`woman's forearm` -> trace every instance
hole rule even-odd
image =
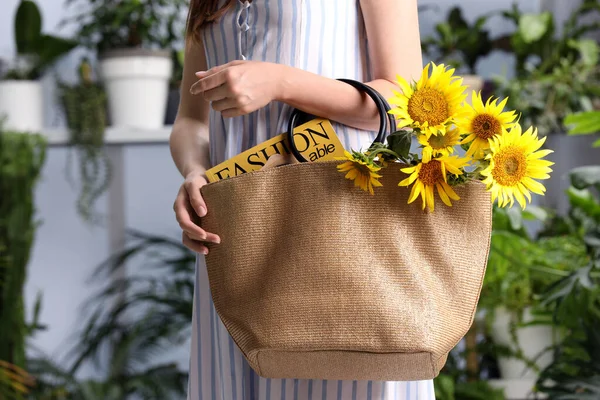
[[[208,129],[207,125],[195,119],[182,117],[177,119],[174,124],[172,132],[170,136],[170,148],[172,157],[180,173],[185,177],[191,172],[199,172],[204,173],[210,166]]]
[[[379,118],[375,103],[367,96],[348,84],[288,66],[280,66],[281,77],[276,99],[308,113],[361,129],[370,130],[377,130],[379,126]],[[387,80],[380,79],[365,83],[374,88],[386,98],[390,97],[395,85]]]

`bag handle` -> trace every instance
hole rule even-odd
[[[383,143],[388,133],[388,130],[394,129],[397,124],[393,115],[388,113],[391,108],[383,96],[377,91],[371,87],[359,81],[348,79],[337,79],[350,85],[369,96],[376,104],[380,118],[380,125],[378,134],[373,143]],[[295,144],[293,132],[296,127],[301,124],[300,121],[305,122],[313,118],[311,115],[294,108],[290,117],[288,125],[287,136],[291,152],[299,162],[308,162],[298,150]]]

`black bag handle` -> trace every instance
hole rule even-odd
[[[344,82],[365,93],[374,101],[377,106],[380,119],[380,125],[378,134],[373,143],[383,143],[389,131],[396,128],[396,122],[394,116],[388,113],[391,108],[383,96],[373,88],[359,81],[348,79],[337,79]],[[288,125],[287,136],[291,152],[299,162],[308,162],[298,150],[295,144],[293,133],[295,128],[313,118],[311,115],[297,109],[293,109]]]

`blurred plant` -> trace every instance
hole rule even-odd
[[[191,336],[191,320],[193,305],[195,256],[178,241],[132,232],[137,242],[118,254],[113,255],[98,268],[91,278],[95,281],[109,281],[97,294],[91,297],[84,308],[84,315],[88,315],[69,357],[72,361],[69,367],[60,367],[45,358],[37,359],[30,363],[30,370],[39,383],[33,392],[37,399],[123,400],[133,395],[146,399],[175,399],[184,397],[188,375],[172,362],[153,365],[153,358],[162,355],[168,355],[170,350],[182,345]],[[83,365],[90,362],[99,370],[107,370],[103,380],[77,380],[75,375]],[[137,273],[120,278],[115,278],[126,265],[130,265],[137,260],[145,267]],[[63,397],[52,397],[52,393],[61,393]]]
[[[5,79],[34,80],[38,79],[45,71],[50,66],[59,58],[72,50],[78,44],[74,41],[44,34],[42,32],[42,19],[40,11],[36,3],[31,0],[21,0],[16,12],[14,23],[17,57],[15,61],[15,65],[6,73]]]
[[[574,169],[570,174],[572,186],[568,192],[571,207],[567,216],[555,216],[547,225],[545,230],[541,233],[542,237],[574,237],[585,247],[585,258],[573,261],[575,270],[549,287],[544,295],[544,304],[553,309],[553,321],[556,325],[564,328],[567,333],[555,349],[554,361],[539,377],[538,386],[553,399],[588,399],[597,398],[600,394],[600,336],[597,329],[600,324],[600,199],[598,195],[600,188],[600,166],[588,166]]]
[[[64,21],[67,24],[75,23],[78,29],[76,35],[82,44],[96,50],[101,53],[107,50],[138,47],[168,49],[174,47],[175,42],[182,39],[181,33],[184,29],[187,4],[186,0],[66,0],[66,6],[76,6],[77,15]]]
[[[495,343],[490,347],[494,358],[503,357],[514,358],[522,361],[534,371],[538,371],[537,358],[548,352],[551,348],[546,349],[541,353],[534,356],[526,356],[525,349],[521,348],[517,335],[517,329],[532,325],[552,325],[551,310],[542,300],[547,288],[568,275],[586,260],[585,246],[577,238],[565,236],[556,236],[540,237],[531,235],[525,223],[547,223],[551,218],[551,212],[537,207],[529,207],[525,212],[516,208],[504,209],[494,208],[493,229],[489,259],[479,304],[479,310],[485,310],[486,329],[491,333],[498,308],[503,308],[514,316],[508,327],[513,342],[507,346]],[[525,322],[523,316],[525,311],[531,311],[533,320]]]
[[[33,384],[33,379],[25,370],[7,362],[0,360],[0,399],[6,400],[7,399],[23,399],[27,394]]]
[[[173,71],[171,81],[171,86],[174,88],[179,88],[183,79],[183,75],[184,61],[185,54],[184,50],[173,50],[172,53],[173,67]]]
[[[586,23],[584,17],[600,11],[600,5],[597,0],[584,0],[582,4],[573,11],[562,27],[560,36],[556,34],[556,28],[553,14],[548,11],[540,13],[522,13],[515,1],[511,9],[500,13],[505,18],[514,24],[515,29],[512,33],[494,39],[493,44],[494,48],[514,54],[516,59],[516,72],[518,77],[529,76],[532,68],[527,66],[529,64],[541,74],[550,74],[563,59],[575,60],[581,57],[585,58],[588,53],[583,47],[591,45],[589,39],[585,39],[588,34],[597,31],[600,27],[599,22]],[[584,60],[588,65],[590,60]]]
[[[570,114],[585,111],[590,111],[594,109],[593,99],[600,95],[600,69],[598,65],[598,45],[591,41],[589,46],[584,46],[589,55],[577,61],[562,59],[550,73],[543,73],[537,70],[531,70],[528,77],[512,79],[501,78],[497,79],[498,89],[501,95],[509,98],[507,107],[520,110],[522,114],[522,123],[528,126],[532,125],[537,126],[540,134],[544,135],[566,131],[564,119]]]
[[[595,134],[600,133],[600,110],[584,112],[569,115],[564,119],[564,123],[569,129],[567,134],[571,135]],[[593,147],[600,147],[600,138],[593,143]]]
[[[79,167],[81,190],[77,203],[78,212],[87,221],[98,219],[93,210],[95,203],[108,187],[112,173],[110,161],[104,150],[104,136],[107,123],[106,108],[106,95],[102,86],[94,82],[92,75],[92,68],[88,59],[84,57],[79,68],[79,82],[71,85],[58,81],[57,86],[58,95],[65,114],[68,128],[70,133],[69,144],[75,147],[79,161]]]
[[[466,382],[462,381],[456,382],[453,377],[442,373],[435,380],[434,386],[435,388],[435,400],[504,400],[505,397],[502,389],[497,389],[490,386],[488,382],[481,380],[470,382]]]
[[[435,396],[436,400],[504,400],[505,397],[503,391],[492,387],[486,380],[499,377],[491,339],[486,336],[485,332],[481,330],[482,326],[476,320],[472,327],[478,340],[474,347],[470,348],[464,340],[450,352],[446,363],[440,374],[434,380]],[[476,356],[477,362],[475,370],[470,369],[468,365],[471,356]]]
[[[46,156],[46,142],[43,136],[23,133],[4,132],[0,125],[0,309],[0,393],[3,399],[22,399],[30,380],[23,370],[25,366],[25,341],[31,329],[25,322],[24,288],[27,268],[37,225],[35,220],[34,191]],[[39,296],[35,308],[36,320],[39,310]]]
[[[526,308],[539,306],[542,294],[547,287],[561,277],[568,275],[573,262],[585,258],[585,249],[575,238],[533,238],[525,225],[526,221],[536,222],[545,221],[549,218],[547,210],[531,206],[525,211],[515,208],[504,209],[494,208],[493,229],[490,253],[479,306],[488,310],[487,317],[490,323],[494,317],[493,310],[500,305],[509,311],[520,315]]]
[[[483,28],[489,16],[481,16],[471,25],[464,19],[460,6],[455,6],[448,13],[445,21],[438,23],[435,27],[435,35],[428,36],[422,40],[422,50],[437,64],[443,63],[455,67],[459,72],[465,69],[467,74],[476,74],[476,67],[479,60],[483,57],[487,56],[492,50],[492,43],[489,36],[489,31]]]
[[[585,0],[581,6],[576,9],[562,27],[560,36],[556,34],[553,15],[548,12],[537,14],[523,14],[514,4],[512,10],[503,12],[504,17],[513,22],[516,27],[515,32],[494,40],[494,47],[514,54],[516,58],[516,77],[512,79],[501,78],[496,81],[501,96],[510,98],[507,107],[522,111],[522,123],[526,125],[536,125],[541,135],[565,131],[563,120],[568,114],[594,110],[593,100],[600,95],[600,85],[599,50],[596,41],[586,38],[588,34],[598,30],[600,26],[597,22],[587,24],[581,19],[600,10],[600,5],[597,0]]]

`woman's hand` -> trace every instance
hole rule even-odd
[[[200,192],[201,187],[207,184],[207,180],[202,172],[198,171],[192,171],[187,176],[180,188],[173,206],[176,215],[176,219],[183,231],[182,236],[182,241],[185,246],[194,251],[205,255],[209,253],[205,243],[220,243],[220,239],[218,235],[204,231],[195,221],[200,217],[204,217],[207,213],[207,208]]]
[[[278,99],[285,67],[274,63],[251,61],[235,61],[212,68],[207,71],[195,72],[196,77],[200,79],[190,87],[191,94],[202,94],[205,100],[209,101],[214,110],[222,113],[223,117],[234,117],[248,114],[257,110]]]

